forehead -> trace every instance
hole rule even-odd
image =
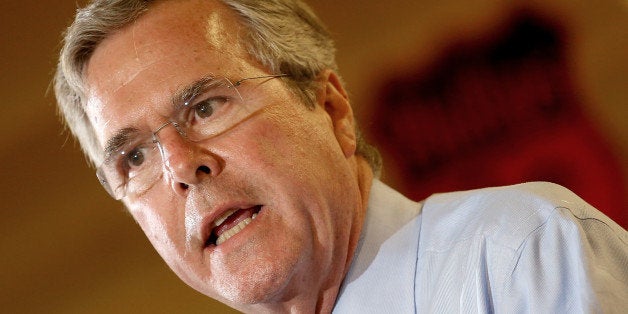
[[[222,4],[215,1],[184,0],[180,1],[160,1],[150,7],[148,11],[134,22],[109,36],[98,45],[88,63],[85,72],[87,91],[86,111],[99,139],[102,144],[110,134],[121,128],[128,127],[143,127],[135,125],[150,113],[163,113],[170,97],[180,88],[207,75],[238,75],[253,66],[250,59],[239,45],[238,36],[241,27],[234,13]]]

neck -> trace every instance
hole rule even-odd
[[[331,313],[338,297],[338,293],[343,281],[349,270],[354,257],[362,230],[366,214],[370,192],[374,176],[371,168],[366,160],[359,156],[356,156],[353,168],[359,193],[354,209],[351,222],[344,266],[340,276],[329,286],[331,288],[322,291],[318,298],[316,309],[316,313]]]
[[[319,301],[316,308],[316,313],[331,313],[337,299],[339,290],[342,283],[349,270],[354,257],[365,220],[369,197],[374,177],[373,172],[366,160],[361,157],[356,157],[355,171],[358,189],[359,189],[359,200],[355,208],[351,225],[347,250],[346,258],[342,275],[332,288],[325,291],[319,296]]]
[[[343,279],[349,269],[355,253],[364,222],[366,214],[370,192],[374,176],[372,170],[364,158],[358,157],[356,161],[357,184],[360,192],[360,205],[355,212],[350,236],[348,253]]]

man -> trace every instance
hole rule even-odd
[[[350,104],[335,64],[333,42],[309,8],[299,1],[283,0],[260,1],[206,0],[150,1],[96,1],[80,12],[66,34],[55,83],[60,110],[92,162],[97,166],[97,176],[111,196],[122,201],[162,257],[180,278],[195,289],[243,312],[375,312],[570,312],[619,309],[626,306],[628,253],[626,231],[562,187],[541,183],[433,196],[422,203],[413,203],[375,179],[381,164],[377,152],[359,136]]]

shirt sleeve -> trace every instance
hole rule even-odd
[[[624,229],[590,206],[586,204],[581,207],[557,207],[545,222],[529,233],[518,249],[511,263],[511,274],[505,276],[503,287],[503,298],[494,304],[496,313],[626,313],[628,309],[628,256],[627,233]]]

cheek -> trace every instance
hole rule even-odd
[[[248,130],[255,135],[255,141],[247,143],[251,146],[244,146],[247,157],[242,159],[246,164],[246,168],[255,172],[248,172],[249,176],[261,177],[274,193],[267,193],[272,196],[273,204],[290,204],[296,208],[305,208],[306,213],[314,208],[327,208],[330,204],[325,204],[338,198],[337,191],[345,191],[347,187],[339,186],[340,182],[345,182],[345,177],[350,180],[349,176],[350,172],[343,153],[335,139],[331,124],[322,114],[304,109],[302,113],[292,113],[285,115],[271,115],[254,129]],[[295,210],[292,214],[298,215]]]
[[[323,116],[317,112],[310,111],[303,107],[291,111],[269,110],[267,118],[252,132],[256,134],[254,138],[255,156],[260,162],[269,167],[282,167],[284,172],[289,172],[293,174],[299,174],[306,169],[315,169],[325,161],[320,159],[332,154],[334,138],[331,132],[331,126],[327,124]],[[298,103],[293,106],[303,106]]]
[[[155,204],[139,203],[127,205],[134,219],[139,225],[151,243],[162,257],[169,264],[177,260],[180,253],[181,248],[179,247],[182,242],[178,240],[177,229],[176,217],[159,214],[162,213],[175,212],[162,209],[164,202],[161,207],[154,207]]]

